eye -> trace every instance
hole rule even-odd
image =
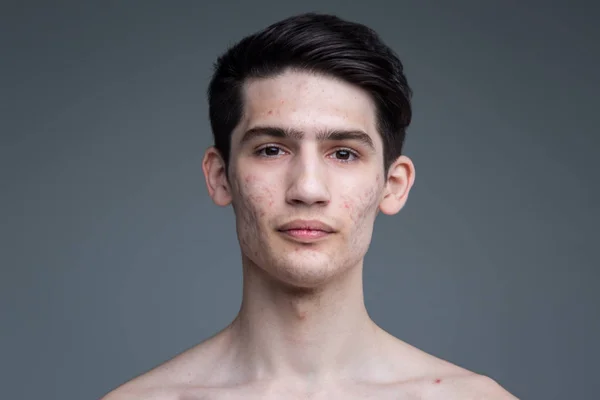
[[[339,149],[332,153],[333,157],[340,161],[345,162],[349,162],[354,161],[359,158],[358,154],[355,152],[349,149]]]
[[[258,149],[256,152],[257,155],[264,157],[276,157],[282,155],[284,152],[284,150],[277,146],[273,145],[268,145]]]

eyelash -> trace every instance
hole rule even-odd
[[[340,151],[344,151],[349,153],[354,159],[346,160],[338,159],[337,161],[344,163],[349,163],[357,161],[360,157],[358,153],[352,149],[346,148],[338,148],[332,153],[334,154]],[[276,148],[280,150],[286,152],[282,147],[278,145],[269,144],[260,147],[255,151],[255,155],[266,158],[274,158],[280,155],[275,156],[271,156],[263,155],[262,152],[268,148]]]

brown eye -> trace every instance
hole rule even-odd
[[[333,157],[339,161],[344,162],[350,162],[354,161],[359,158],[357,154],[357,153],[348,149],[339,149],[332,153]]]
[[[347,160],[351,157],[351,153],[349,151],[345,150],[339,150],[337,151],[336,152],[337,158],[341,160]]]
[[[267,146],[260,149],[255,153],[258,155],[264,157],[276,157],[282,155],[283,151],[280,147],[276,146]]]
[[[275,156],[279,154],[279,148],[272,146],[268,147],[267,147],[263,150],[265,151],[265,155],[270,156]]]

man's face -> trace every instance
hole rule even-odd
[[[229,190],[236,217],[238,235],[243,257],[280,281],[299,287],[314,287],[360,264],[370,244],[375,217],[385,192],[387,178],[384,174],[382,140],[376,130],[375,106],[367,93],[349,84],[328,77],[296,72],[287,72],[274,78],[250,80],[244,87],[244,116],[232,134],[229,176]]]

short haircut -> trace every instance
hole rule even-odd
[[[362,24],[345,20],[333,15],[313,13],[305,13],[284,19],[244,38],[219,57],[214,66],[214,73],[208,88],[209,114],[215,145],[228,167],[230,159],[231,135],[243,116],[243,85],[248,79],[274,77],[288,70],[306,71],[336,78],[354,85],[366,91],[371,97],[376,107],[377,129],[382,139],[384,150],[384,169],[386,173],[390,165],[401,155],[407,128],[411,121],[412,114],[411,101],[412,93],[404,73],[404,67],[395,52],[385,44],[374,30]]]

